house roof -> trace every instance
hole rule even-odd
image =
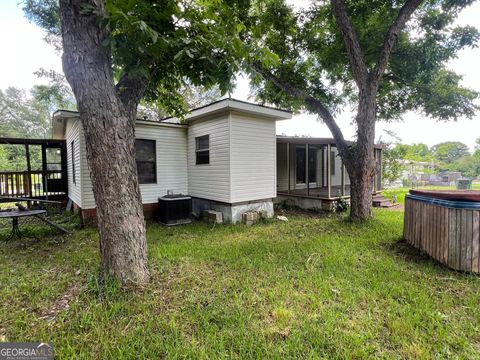
[[[323,138],[309,137],[289,136],[277,135],[277,143],[286,143],[299,144],[322,145],[330,145],[335,146],[336,144],[335,139],[331,138]],[[378,149],[382,149],[386,147],[381,144],[375,144],[374,147]],[[355,143],[352,141],[346,141],[349,145]]]
[[[244,101],[231,98],[225,98],[197,108],[191,109],[184,119],[187,122],[192,121],[227,111],[235,111],[260,116],[274,120],[284,120],[292,118],[292,111]],[[167,117],[169,118],[162,119],[161,122],[166,122],[179,123],[180,119],[173,117]]]
[[[74,119],[79,118],[79,114],[77,111],[65,110],[58,110],[53,113],[52,120],[52,138],[57,139],[63,138],[65,132],[66,122],[69,119]],[[138,124],[150,125],[154,126],[169,127],[186,128],[187,126],[183,124],[175,123],[170,123],[150,120],[142,119],[137,119],[136,122]]]
[[[274,120],[283,120],[292,118],[292,112],[284,110],[234,99],[223,99],[207,105],[190,110],[189,114],[184,118],[187,123],[196,120],[224,112],[231,111],[237,111],[243,113],[254,115]],[[62,138],[65,131],[66,120],[80,117],[78,112],[69,110],[58,110],[54,112],[52,119],[53,138]],[[142,119],[137,119],[135,123],[156,126],[177,127],[186,127],[187,125],[182,124],[180,119],[172,117],[157,121]]]

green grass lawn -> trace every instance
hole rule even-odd
[[[350,223],[337,216],[324,217],[288,213],[289,222],[270,222],[250,227],[239,225],[211,226],[199,223],[169,229],[152,223],[148,227],[149,257],[152,279],[148,287],[136,293],[120,291],[111,280],[104,286],[98,285],[98,236],[93,229],[80,230],[70,237],[47,240],[26,246],[14,243],[0,245],[0,340],[19,341],[53,341],[57,359],[212,358],[323,358],[327,359],[362,358],[480,358],[480,281],[478,277],[454,272],[423,256],[402,242],[402,211],[375,210],[375,219],[365,224]],[[67,308],[57,300],[77,289]]]

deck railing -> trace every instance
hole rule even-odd
[[[67,191],[66,179],[63,178],[62,171],[50,170],[46,171],[0,171],[0,196],[8,198],[9,197],[42,198],[54,197],[60,195],[66,195]]]

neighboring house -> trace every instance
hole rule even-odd
[[[146,215],[152,214],[157,207],[159,197],[172,193],[190,195],[194,214],[199,215],[202,210],[209,209],[222,211],[225,220],[235,222],[241,220],[242,213],[251,210],[264,212],[269,216],[273,216],[273,200],[276,196],[276,121],[292,118],[290,112],[230,99],[226,99],[192,110],[185,118],[184,123],[171,119],[161,122],[155,121],[137,120],[135,129],[137,166],[142,200]],[[53,114],[53,138],[66,140],[67,158],[68,195],[86,222],[95,217],[95,204],[86,156],[85,143],[81,122],[78,113],[60,110]]]

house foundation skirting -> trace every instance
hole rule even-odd
[[[333,211],[335,207],[335,199],[322,199],[318,198],[287,195],[278,194],[278,195],[274,200],[274,204],[284,204],[295,207],[307,210],[322,210]]]
[[[195,217],[200,217],[203,211],[208,210],[220,211],[223,215],[223,221],[233,223],[241,222],[243,213],[251,211],[255,211],[264,214],[262,215],[269,218],[274,216],[273,199],[264,199],[252,201],[235,203],[226,203],[200,198],[192,198],[192,212]]]
[[[252,201],[235,203],[226,203],[200,198],[192,198],[192,212],[194,217],[200,217],[204,210],[212,210],[222,212],[224,222],[234,223],[241,222],[243,213],[251,211],[256,211],[261,213],[266,217],[273,217],[274,213],[273,204],[273,199],[264,199]],[[83,226],[97,226],[96,209],[82,209],[75,203],[73,203],[74,212],[79,214]],[[150,219],[154,217],[158,207],[158,203],[152,203],[148,204],[143,204],[144,215],[146,219]]]
[[[79,207],[76,203],[73,203],[73,209],[75,213],[79,214],[82,226],[97,226],[97,216],[95,208],[91,209],[83,209]],[[153,218],[158,208],[158,203],[152,203],[148,204],[143,204],[143,209],[145,218],[148,219]]]

